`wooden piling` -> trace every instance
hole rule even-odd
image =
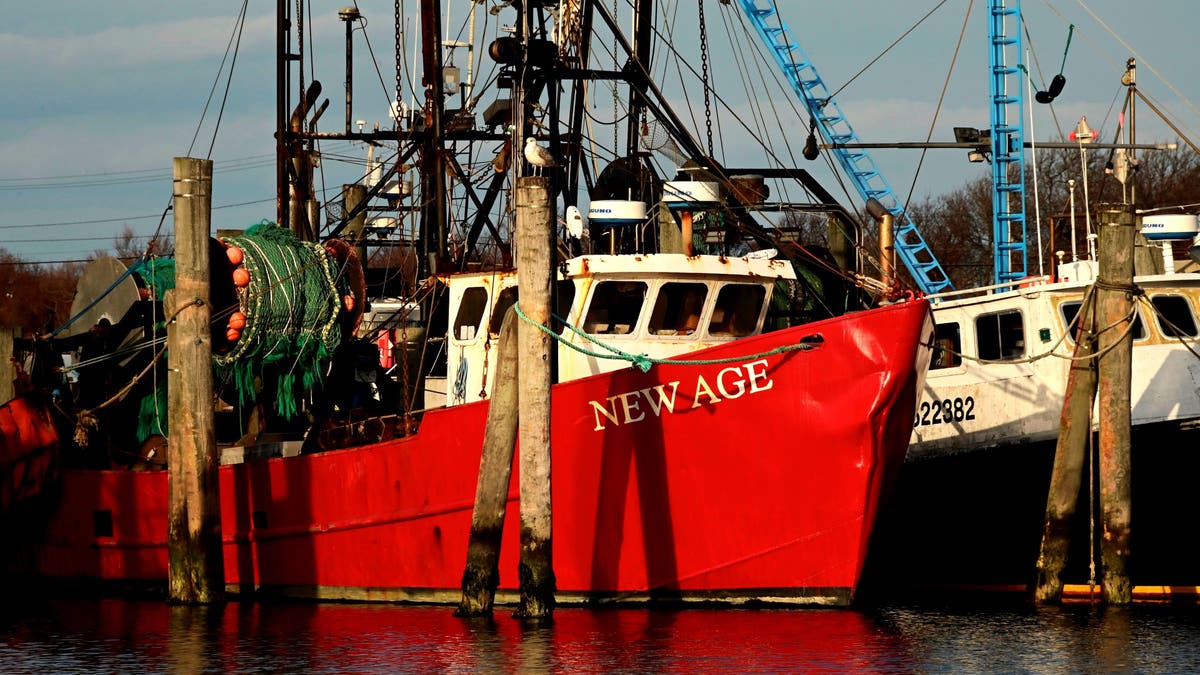
[[[518,428],[519,404],[517,321],[515,312],[510,307],[504,318],[495,355],[496,371],[489,407],[468,546],[467,560],[462,582],[462,597],[455,615],[462,617],[492,616],[495,591],[499,581],[499,557]]]
[[[1100,504],[1102,531],[1100,539],[1103,597],[1108,604],[1129,604],[1132,599],[1132,588],[1127,570],[1130,553],[1131,494],[1130,472],[1132,331],[1127,331],[1134,306],[1133,271],[1134,220],[1131,205],[1121,205],[1102,212],[1099,233],[1097,296],[1100,359],[1098,375]]]
[[[518,266],[519,306],[533,324],[523,321],[518,326],[518,368],[520,388],[519,400],[521,548],[519,570],[520,603],[515,616],[527,619],[550,619],[553,613],[555,585],[552,561],[551,520],[550,353],[553,340],[534,324],[549,325],[552,263],[551,257],[552,219],[550,179],[542,176],[519,177],[516,188],[516,241]]]
[[[14,353],[14,346],[17,329],[9,328],[0,328],[0,403],[6,402],[14,398],[16,393],[14,383],[16,376],[16,369],[13,361]]]
[[[1091,290],[1086,296],[1077,316],[1076,344],[1069,372],[1065,396],[1060,418],[1060,427],[1046,509],[1045,521],[1038,563],[1038,574],[1035,601],[1040,604],[1061,602],[1063,586],[1061,574],[1066,565],[1070,539],[1071,524],[1083,480],[1083,471],[1091,429],[1091,416],[1096,394],[1097,372],[1093,356],[1095,352],[1095,291]]]
[[[367,234],[366,229],[366,211],[364,209],[350,220],[345,228],[346,238],[354,247],[359,260],[365,271],[367,267],[367,248],[365,242]],[[343,184],[343,203],[344,213],[348,214],[362,205],[367,200],[367,189],[365,185],[359,184]]]
[[[176,285],[167,295],[169,353],[168,398],[169,433],[168,450],[169,509],[168,518],[168,600],[174,603],[197,604],[223,601],[225,588],[218,477],[219,458],[216,451],[214,430],[209,288],[209,235],[211,208],[212,160],[190,158],[174,158],[174,196]]]

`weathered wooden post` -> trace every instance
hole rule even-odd
[[[345,228],[346,238],[354,247],[360,263],[365,271],[367,267],[366,226],[366,211],[364,209],[350,220]],[[365,185],[359,184],[343,184],[343,203],[344,213],[348,214],[357,209],[367,200],[367,189]]]
[[[1060,427],[1046,509],[1045,521],[1038,564],[1038,577],[1035,599],[1038,604],[1060,602],[1063,586],[1061,574],[1066,565],[1069,546],[1071,525],[1082,483],[1083,470],[1091,429],[1091,413],[1095,401],[1097,374],[1095,360],[1095,314],[1096,300],[1094,287],[1087,294],[1077,316],[1076,344],[1069,372],[1065,396],[1060,418]]]
[[[168,325],[168,350],[171,367],[168,378],[168,412],[169,420],[168,461],[169,501],[168,538],[169,560],[168,589],[170,602],[194,604],[224,601],[225,585],[218,477],[219,458],[216,451],[214,429],[209,287],[209,235],[211,208],[212,160],[205,159],[174,158],[174,200],[176,264],[176,287],[166,295],[166,311],[172,319]]]
[[[1120,205],[1103,211],[1099,231],[1099,266],[1096,285],[1098,290],[1099,362],[1098,385],[1100,499],[1102,532],[1100,548],[1103,569],[1102,586],[1104,600],[1110,604],[1128,604],[1132,599],[1132,589],[1127,571],[1130,553],[1131,489],[1130,477],[1132,332],[1128,330],[1134,308],[1133,263],[1134,234],[1132,206]]]
[[[455,614],[460,617],[491,616],[499,575],[499,557],[518,428],[519,406],[517,323],[515,312],[510,308],[504,317],[496,354],[496,373],[489,406],[468,547],[466,566],[462,581],[462,598]]]
[[[553,613],[555,584],[552,562],[551,521],[550,348],[554,341],[535,324],[549,325],[550,313],[552,232],[550,179],[542,176],[518,177],[516,189],[516,233],[519,306],[530,321],[521,321],[518,327],[520,401],[519,424],[520,446],[520,532],[521,546],[519,570],[520,602],[516,616],[529,619],[549,619]]]
[[[9,328],[0,328],[0,404],[12,399],[15,395],[14,380],[16,376],[16,370],[12,360],[14,355],[14,345],[17,329]]]

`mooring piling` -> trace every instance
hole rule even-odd
[[[1088,291],[1077,315],[1076,345],[1070,367],[1064,401],[1060,417],[1060,428],[1055,454],[1038,563],[1038,575],[1035,599],[1038,603],[1056,603],[1061,601],[1063,586],[1061,574],[1066,565],[1073,517],[1083,481],[1083,470],[1091,429],[1091,413],[1095,402],[1097,375],[1095,360],[1095,291]]]
[[[1108,604],[1126,604],[1132,601],[1132,589],[1127,569],[1130,555],[1131,489],[1130,477],[1131,421],[1132,322],[1135,296],[1133,277],[1134,220],[1131,205],[1118,205],[1102,211],[1099,229],[1099,266],[1096,284],[1099,334],[1098,384],[1100,504],[1102,530],[1100,541],[1103,597]]]
[[[225,586],[218,478],[219,458],[216,449],[213,416],[213,398],[209,255],[212,171],[212,160],[174,157],[174,207],[176,287],[166,295],[170,368],[168,378],[168,473],[169,495],[168,526],[168,600],[174,603],[198,604],[224,601]]]
[[[496,374],[490,399],[469,539],[466,565],[462,581],[462,597],[455,615],[462,617],[491,616],[499,575],[499,557],[518,428],[519,406],[517,323],[515,312],[510,307],[504,318],[496,351]]]
[[[551,369],[550,348],[554,341],[534,324],[549,325],[552,270],[551,243],[553,234],[550,178],[541,176],[518,178],[516,189],[516,230],[514,238],[517,250],[519,306],[530,321],[522,321],[518,327],[520,402],[519,421],[520,451],[520,550],[519,579],[520,601],[516,616],[528,619],[549,619],[553,613],[555,584],[552,560],[551,517],[550,391]]]

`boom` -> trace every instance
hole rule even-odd
[[[848,149],[843,144],[857,144],[859,139],[806,54],[778,14],[775,0],[738,0],[738,4],[755,28],[760,38],[772,54],[825,140],[831,147],[840,165],[864,201],[875,198],[895,217],[896,251],[921,290],[928,295],[953,289],[953,285],[866,149]]]

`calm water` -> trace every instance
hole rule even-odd
[[[235,604],[208,610],[165,606],[157,601],[98,600],[8,601],[0,612],[0,671],[7,673],[157,672],[308,673],[383,672],[454,673],[497,672],[826,672],[893,673],[901,672],[1166,673],[1200,672],[1200,609],[1156,606],[1101,610],[1083,606],[1050,609],[889,607],[867,610],[595,610],[559,608],[550,627],[524,627],[505,610],[492,621],[465,621],[453,617],[449,608],[334,604]]]

